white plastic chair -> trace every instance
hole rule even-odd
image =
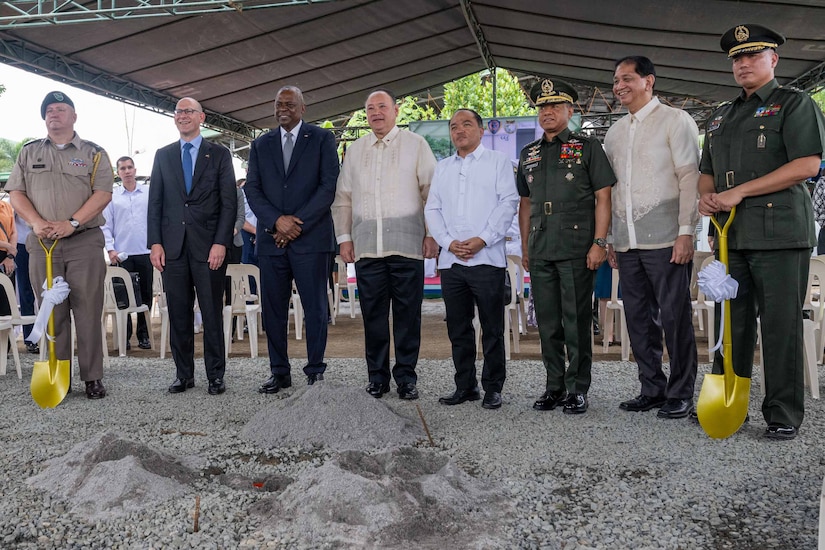
[[[11,316],[2,316],[0,319],[0,375],[5,375],[7,370],[8,355],[9,347],[11,348],[18,378],[22,380],[22,372],[16,342],[16,336],[14,330],[14,326],[11,321]]]
[[[521,257],[516,255],[507,255],[508,267],[511,262],[516,267],[516,279],[514,282],[511,277],[511,285],[515,286],[518,302],[515,307],[518,317],[518,324],[520,335],[527,335],[527,323],[525,307],[526,303],[524,292],[525,284],[525,274]]]
[[[627,331],[627,327],[624,308],[622,300],[618,298],[619,278],[619,271],[616,269],[612,269],[612,278],[611,297],[607,304],[606,324],[610,325],[618,323],[620,328],[621,346],[621,356],[623,361],[629,361],[629,337]],[[603,353],[607,353],[609,344],[608,338],[604,338],[603,349]]]
[[[707,300],[703,292],[698,287],[698,283],[694,281],[697,287],[697,299],[692,302],[692,308],[698,318],[698,322],[700,330],[704,329],[707,339],[708,362],[712,362],[714,353],[712,349],[715,345],[715,302],[712,300]],[[702,263],[699,272],[703,269],[716,258],[711,255],[706,258]],[[707,318],[707,322],[703,323],[705,315]]]
[[[815,346],[817,363],[821,363],[825,362],[825,322],[825,256],[821,256],[811,258],[809,266],[808,295],[802,310],[810,311],[812,319],[816,324],[816,342]],[[813,290],[815,284],[818,288],[818,293],[815,300]]]
[[[22,378],[20,370],[19,356],[17,348],[16,337],[13,327],[31,324],[33,324],[36,317],[35,315],[21,315],[13,283],[9,277],[3,273],[0,273],[0,285],[7,298],[10,310],[10,316],[0,317],[0,339],[11,345],[13,351],[13,355],[18,375]],[[8,346],[4,349],[0,347],[0,353],[4,354],[0,362],[0,369],[4,375],[6,370],[5,363],[7,358]],[[8,334],[4,334],[5,330],[2,326],[7,321],[11,324],[12,329]]]
[[[348,278],[347,264],[341,258],[339,254],[335,258],[337,266],[338,280],[335,284],[334,298],[332,307],[333,315],[333,319],[339,314],[343,295],[344,284],[346,287],[348,299],[349,313],[351,318],[355,319],[355,297],[357,286],[356,278]]]
[[[507,272],[509,275],[511,283],[510,292],[510,302],[504,306],[504,325],[505,359],[510,361],[511,357],[511,345],[510,340],[512,336],[512,350],[520,354],[519,337],[519,310],[523,310],[516,300],[517,294],[517,284],[514,283],[519,275],[523,273],[519,264],[514,260],[517,256],[508,256]],[[481,343],[482,331],[477,309],[476,307],[474,313],[473,326],[475,331],[477,355],[483,355],[483,349]]]
[[[243,340],[243,320],[245,319],[248,330],[250,345],[250,356],[255,359],[258,355],[258,318],[261,313],[261,304],[258,296],[251,293],[250,278],[255,282],[256,288],[260,289],[260,272],[257,266],[249,264],[229,264],[225,275],[231,279],[231,292],[230,305],[225,306],[223,310],[223,321],[226,357],[228,358],[231,346],[232,318],[237,318],[237,336],[238,340]]]
[[[132,313],[143,314],[148,326],[151,327],[150,308],[147,304],[137,305],[131,277],[126,269],[116,266],[108,266],[104,284],[104,317],[114,318],[115,322],[113,326],[113,335],[116,339],[120,357],[126,357],[126,330],[127,316]],[[127,293],[128,301],[128,306],[122,310],[118,308],[115,296],[113,283],[113,279],[122,279]],[[154,346],[153,334],[151,330],[149,334]]]

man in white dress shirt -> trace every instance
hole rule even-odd
[[[697,357],[689,289],[694,249],[694,232],[698,219],[699,150],[697,125],[686,112],[662,104],[653,95],[655,68],[647,57],[636,56],[619,59],[615,65],[613,93],[631,113],[611,127],[604,140],[605,150],[618,180],[612,195],[612,246],[607,253],[611,267],[618,267],[629,336],[634,356],[639,366],[640,395],[619,405],[624,411],[643,411],[659,408],[658,416],[664,418],[683,418],[691,411],[697,367]],[[662,329],[671,361],[669,380],[662,370]]]
[[[501,393],[505,377],[504,313],[506,260],[505,237],[514,217],[519,199],[511,162],[504,153],[486,149],[481,143],[484,130],[482,118],[472,109],[459,109],[450,120],[450,133],[457,153],[439,162],[435,171],[425,209],[425,217],[431,233],[441,247],[438,265],[440,271],[448,333],[452,346],[456,388],[453,394],[438,401],[445,405],[453,405],[480,398],[475,369],[476,346],[473,326],[474,310],[477,306],[481,326],[484,357],[481,381],[485,393],[482,407],[495,410],[501,406]]]
[[[136,171],[132,157],[124,156],[117,160],[117,171],[123,186],[114,188],[112,199],[103,212],[106,222],[102,228],[105,240],[105,247],[111,264],[119,265],[128,271],[138,273],[140,280],[140,298],[143,304],[150,304],[152,298],[153,270],[146,242],[147,232],[148,186],[138,186],[136,180]],[[137,330],[138,348],[143,349],[152,349],[145,315],[139,314],[137,318]],[[131,349],[132,322],[131,315],[127,318],[127,349]]]

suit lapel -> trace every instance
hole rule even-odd
[[[270,139],[267,140],[267,145],[269,148],[269,154],[274,160],[275,166],[279,174],[284,174],[283,157],[283,149],[281,143],[281,137],[280,126],[270,133]]]
[[[196,162],[194,167],[192,185],[192,191],[197,186],[200,178],[209,162],[211,150],[211,144],[204,139],[199,147]]]

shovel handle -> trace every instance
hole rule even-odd
[[[53,285],[53,272],[52,253],[59,239],[55,239],[50,247],[47,248],[41,239],[37,239],[46,254],[46,281],[47,289],[51,289]],[[55,345],[54,341],[55,337],[54,313],[53,310],[49,318],[47,331],[50,357],[50,363],[52,358],[56,358]]]
[[[715,215],[709,218],[717,230],[717,235],[719,243],[718,249],[719,251],[719,260],[726,266],[726,272],[729,272],[728,265],[728,231],[736,213],[736,205],[731,210],[729,216],[723,226],[717,220]]]

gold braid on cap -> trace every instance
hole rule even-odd
[[[750,42],[748,43],[740,44],[730,49],[728,53],[728,57],[732,57],[735,55],[743,53],[759,51],[769,48],[774,48],[778,47],[778,43],[766,42]]]

